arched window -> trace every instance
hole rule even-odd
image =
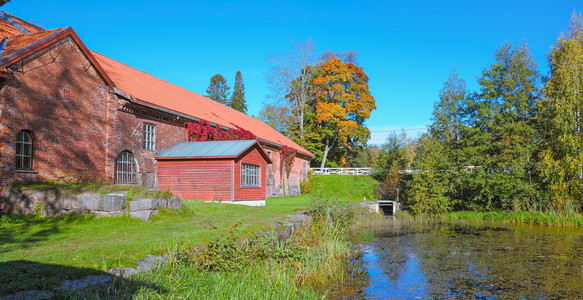
[[[31,134],[25,131],[21,131],[17,134],[16,143],[16,170],[32,170],[33,164],[33,140]]]
[[[131,152],[127,151],[122,151],[118,156],[116,160],[115,178],[115,182],[119,184],[137,184],[137,167],[135,159]]]

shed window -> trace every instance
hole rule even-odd
[[[155,125],[147,123],[143,125],[143,149],[149,151],[155,151]]]
[[[254,187],[261,187],[260,172],[259,174],[260,167],[255,165],[243,164],[241,166],[241,186]]]
[[[133,184],[137,183],[137,168],[135,159],[133,155],[128,151],[122,151],[118,156],[116,160],[115,182],[119,184]]]
[[[16,163],[16,169],[21,170],[32,170],[33,164],[33,140],[31,134],[25,131],[21,131],[17,134],[16,145],[16,157],[15,155]]]

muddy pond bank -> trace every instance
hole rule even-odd
[[[498,223],[451,221],[432,221],[421,224],[394,226],[377,231],[375,241],[358,243],[357,247],[363,253],[355,262],[354,280],[346,286],[346,290],[335,293],[332,298],[353,299],[562,299],[583,299],[583,228],[553,227],[529,225],[515,225]]]

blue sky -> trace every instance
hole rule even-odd
[[[359,62],[370,79],[370,88],[377,105],[366,125],[373,131],[371,144],[381,144],[390,130],[407,129],[409,134],[414,135],[431,122],[431,112],[439,92],[453,66],[471,89],[477,88],[476,79],[492,62],[495,49],[507,41],[517,44],[526,41],[543,75],[548,71],[546,55],[560,34],[566,30],[573,11],[583,12],[583,1],[497,1],[277,1],[51,1],[13,0],[1,8],[25,20],[43,25],[47,29],[72,26],[88,48],[203,95],[211,77],[218,73],[226,77],[232,88],[237,69],[242,71],[250,115],[258,115],[269,93],[264,76],[270,67],[265,57],[286,52],[292,42],[312,38],[318,51],[340,51],[353,50],[359,53]]]

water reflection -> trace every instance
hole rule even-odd
[[[488,224],[435,223],[421,227],[399,227],[386,230],[380,233],[378,240],[363,245],[364,254],[361,259],[368,272],[367,286],[363,288],[363,295],[371,299],[583,299],[583,233],[582,229],[530,226],[516,226]]]

